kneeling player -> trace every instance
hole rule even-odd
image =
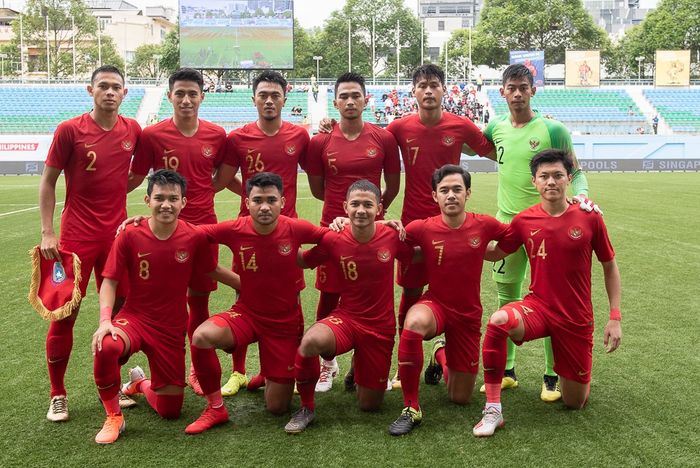
[[[187,324],[186,294],[189,281],[194,273],[227,274],[218,268],[205,237],[191,225],[177,218],[185,203],[185,180],[174,171],[159,170],[149,178],[146,200],[152,214],[151,218],[138,226],[129,226],[115,240],[104,271],[104,280],[100,293],[100,324],[93,337],[94,375],[99,394],[107,414],[107,419],[94,441],[100,444],[114,443],[126,426],[118,402],[120,367],[133,354],[141,350],[148,356],[152,379],[146,379],[142,370],[138,367],[130,371],[131,381],[121,390],[129,396],[139,393],[145,394],[147,401],[162,418],[178,418],[182,407],[185,367],[185,335]],[[111,317],[118,281],[125,272],[128,276],[130,289],[123,307],[112,321]],[[229,279],[235,276],[232,272],[228,272]]]
[[[523,300],[505,305],[490,317],[483,345],[483,361],[486,390],[486,404],[483,418],[473,429],[474,436],[489,436],[504,425],[500,404],[501,381],[505,369],[507,341],[509,337],[517,344],[540,338],[551,337],[554,359],[554,369],[561,378],[562,401],[568,408],[579,409],[586,404],[590,390],[593,338],[593,314],[591,298],[591,264],[593,251],[602,265],[610,309],[610,318],[604,330],[604,342],[607,352],[612,352],[619,346],[621,338],[620,315],[620,276],[602,216],[596,212],[588,214],[567,202],[566,190],[572,178],[573,163],[569,155],[562,150],[545,150],[533,157],[530,166],[534,184],[540,194],[541,202],[516,215],[506,238],[495,247],[493,259],[503,258],[521,245],[525,246],[531,268],[531,280],[530,293]]]
[[[439,206],[441,215],[414,221],[406,227],[408,244],[420,246],[427,273],[430,288],[408,311],[400,337],[398,354],[399,370],[405,407],[401,415],[389,428],[391,435],[402,435],[411,431],[423,419],[418,397],[420,375],[424,362],[422,342],[444,333],[447,340],[436,341],[430,367],[426,371],[426,383],[437,383],[441,374],[445,375],[450,400],[459,404],[470,403],[478,369],[482,308],[480,300],[480,284],[485,252],[490,241],[503,239],[508,227],[490,216],[464,212],[465,205],[471,193],[471,178],[468,172],[456,165],[445,165],[435,171],[432,177],[432,196]],[[431,368],[437,372],[431,374]]]
[[[326,234],[318,247],[303,254],[304,267],[314,268],[326,262],[333,262],[341,273],[339,281],[341,291],[339,306],[327,317],[317,322],[305,333],[296,355],[295,374],[302,407],[291,418],[284,430],[289,433],[301,433],[315,417],[314,390],[320,374],[318,356],[329,359],[354,349],[354,378],[358,388],[357,392],[360,409],[366,411],[377,410],[382,403],[387,383],[394,343],[395,325],[393,290],[394,259],[398,257],[406,263],[412,258],[413,250],[401,241],[395,229],[374,222],[382,207],[380,190],[368,180],[359,180],[348,188],[344,206],[352,228]]]
[[[228,413],[223,403],[220,384],[221,368],[215,349],[221,349],[230,353],[257,341],[259,345],[261,373],[266,378],[265,391],[266,408],[275,415],[288,411],[294,388],[294,357],[303,332],[303,318],[299,298],[299,291],[303,276],[296,260],[300,244],[319,243],[327,229],[315,226],[307,221],[280,215],[284,203],[282,178],[275,174],[261,171],[246,181],[246,205],[251,215],[214,225],[199,226],[207,235],[209,241],[226,245],[232,250],[236,270],[240,275],[240,296],[231,309],[211,317],[197,328],[193,336],[192,357],[194,368],[208,403],[202,415],[185,429],[187,434],[197,434],[228,421]]]

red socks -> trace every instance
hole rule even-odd
[[[315,387],[320,375],[320,368],[318,356],[305,358],[298,351],[295,360],[295,378],[297,383],[297,387],[301,400],[301,405],[311,410],[315,410],[315,401],[314,397]]]
[[[316,321],[321,320],[327,317],[332,311],[336,309],[340,298],[340,294],[334,293],[320,292],[319,302],[317,308],[316,317]]]
[[[161,418],[168,419],[176,419],[180,416],[185,394],[159,394],[155,391],[151,389],[151,382],[148,378],[140,384],[140,390],[144,395],[149,404],[157,413]]]
[[[51,385],[51,397],[59,395],[66,395],[64,379],[73,343],[73,328],[75,324],[75,320],[65,319],[58,321],[54,321],[50,323],[46,340],[46,356],[50,383]]]
[[[191,349],[192,362],[198,379],[204,394],[208,395],[220,390],[221,370],[221,366],[215,350],[212,348],[200,348],[193,345]]]
[[[449,374],[446,359],[445,347],[441,347],[435,354],[435,361],[441,366],[442,370],[443,379],[446,385],[448,382],[448,376]]]
[[[420,334],[410,330],[404,329],[401,334],[398,351],[398,357],[399,373],[404,402],[404,406],[410,406],[416,410],[420,410],[418,395],[420,376],[423,366],[424,360],[422,343],[424,337]]]
[[[493,325],[490,321],[487,326],[482,352],[485,385],[486,389],[486,403],[500,403],[501,383],[504,374],[507,354],[508,324],[500,325]],[[517,327],[517,320],[515,324]]]
[[[420,295],[415,296],[411,295],[407,295],[404,291],[401,296],[398,312],[398,322],[399,334],[403,330],[403,326],[408,310],[420,299]]]
[[[191,343],[192,335],[198,326],[209,318],[209,308],[208,310],[209,292],[205,296],[187,296],[187,301],[189,308],[188,330],[187,328],[188,337]]]
[[[244,375],[246,374],[246,361],[248,345],[243,346],[236,346],[235,350],[232,353],[232,368],[234,372],[238,372]]]
[[[100,398],[108,414],[121,414],[118,402],[118,394],[120,387],[120,370],[119,359],[125,348],[125,344],[121,336],[114,340],[111,335],[106,335],[102,341],[102,349],[95,354],[93,367],[94,377]]]

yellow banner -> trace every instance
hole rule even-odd
[[[689,86],[690,82],[690,50],[657,50],[655,64],[656,65],[655,82],[655,86]]]
[[[565,85],[568,87],[595,87],[600,85],[600,50],[567,50],[565,58]]]

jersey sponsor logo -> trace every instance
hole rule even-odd
[[[530,148],[534,151],[535,150],[539,147],[540,143],[540,141],[536,138],[531,138],[529,141]]]
[[[164,149],[163,154],[166,155],[167,155],[175,151],[175,149]]]
[[[278,250],[280,254],[285,256],[290,254],[292,250],[291,244],[287,243],[284,243],[279,245]]]
[[[189,256],[188,252],[184,250],[179,250],[175,252],[175,257],[176,261],[180,263],[184,263],[188,260]]]
[[[381,249],[377,252],[377,256],[378,260],[384,263],[389,262],[391,258],[391,254],[389,250],[385,248]]]
[[[541,230],[541,228],[539,229],[530,230],[530,237],[533,237],[538,234]]]
[[[206,145],[202,147],[201,152],[204,157],[209,158],[213,156],[214,152],[214,151],[213,147],[209,145]]]
[[[150,252],[146,253],[144,253],[138,252],[137,255],[138,258],[141,258],[147,256],[151,254]]]
[[[366,154],[369,158],[373,158],[377,156],[378,152],[377,148],[371,147],[367,149]]]
[[[251,154],[257,151],[255,150],[257,149],[248,149],[247,152],[247,154]]]
[[[409,138],[411,139],[406,139],[406,143],[409,144],[417,139],[415,138]]]
[[[87,149],[93,147],[97,145],[97,143],[90,143],[92,144],[85,143],[84,146]]]
[[[353,257],[352,255],[348,256],[340,256],[340,261],[344,261]]]
[[[62,283],[66,280],[66,274],[64,268],[60,262],[54,262],[52,273],[52,282],[56,285]]]
[[[296,151],[296,146],[293,144],[289,144],[285,146],[285,152],[289,155],[293,155]]]
[[[468,241],[469,246],[473,248],[478,248],[481,244],[481,240],[480,236],[476,235],[469,238]]]
[[[582,238],[583,232],[582,228],[578,226],[573,226],[569,228],[568,233],[569,237],[574,240],[578,240]]]
[[[249,250],[254,248],[254,246],[241,246],[239,247],[240,251],[242,251]]]
[[[133,142],[129,140],[124,140],[121,142],[121,146],[124,151],[132,151],[134,147]]]

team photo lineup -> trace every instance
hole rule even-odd
[[[589,197],[587,179],[575,156],[570,133],[561,122],[533,111],[530,101],[536,90],[529,67],[513,64],[504,70],[499,91],[510,111],[491,120],[482,132],[470,119],[444,111],[445,75],[440,67],[429,63],[413,70],[411,91],[418,109],[382,128],[362,119],[369,99],[363,75],[344,72],[331,88],[339,120],[323,119],[317,134],[281,118],[289,84],[278,71],[260,71],[252,81],[251,98],[258,119],[230,132],[198,116],[206,85],[200,71],[183,67],[169,76],[167,94],[174,116],[144,128],[118,112],[129,87],[121,70],[108,64],[95,69],[86,90],[95,102],[92,111],[61,123],[54,133],[39,186],[41,242],[36,251],[34,293],[62,289],[45,337],[49,392],[48,421],[69,421],[69,392],[64,379],[73,347],[73,329],[79,315],[100,316],[91,343],[95,384],[101,405],[94,403],[95,418],[105,419],[94,439],[97,444],[113,444],[140,423],[128,415],[128,408],[145,403],[164,419],[180,418],[187,386],[201,397],[201,415],[187,424],[185,434],[198,435],[232,420],[223,397],[264,388],[264,409],[279,418],[279,430],[299,435],[325,410],[316,406],[316,394],[329,391],[340,371],[336,356],[353,356],[342,385],[357,396],[357,411],[375,412],[382,406],[387,390],[400,391],[404,399],[396,418],[375,430],[400,437],[419,427],[424,417],[419,397],[422,385],[445,384],[448,401],[463,406],[486,396],[482,412],[469,404],[474,437],[488,437],[504,426],[507,414],[501,403],[501,391],[519,386],[515,368],[517,346],[541,338],[545,359],[540,400],[576,410],[585,409],[589,399],[594,342],[610,354],[621,345],[621,280],[602,211]],[[498,168],[497,212],[492,215],[470,212],[471,176],[459,163],[463,152],[495,161]],[[593,252],[603,273],[594,283],[608,294],[607,321],[594,329],[592,291]],[[305,174],[322,218],[300,219],[297,211],[298,176]],[[224,190],[240,195],[240,213],[233,219],[216,219],[215,194]],[[306,287],[318,289],[315,323],[305,329],[300,293]],[[499,307],[480,304],[484,261],[492,271]],[[147,217],[127,212],[127,194],[146,183]],[[235,302],[227,311],[210,310],[210,295],[219,288],[230,288]],[[99,311],[79,311],[92,276],[99,291]],[[258,343],[259,373],[246,373],[248,346]],[[142,351],[149,367],[128,367],[129,357]],[[402,192],[399,220],[384,215]],[[220,245],[231,250],[233,265],[220,263]],[[59,175],[65,175],[66,200],[56,198]],[[306,285],[303,269],[315,269],[315,285]],[[64,200],[59,229],[53,223],[57,205]],[[217,349],[230,364],[223,370]],[[401,293],[397,309],[394,303],[395,287]],[[433,348],[426,360],[423,341]]]

